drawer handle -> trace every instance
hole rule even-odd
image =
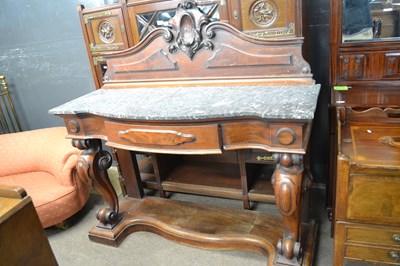
[[[396,148],[400,148],[400,139],[399,137],[383,136],[384,137],[380,137],[379,140],[380,143],[390,147]]]
[[[131,129],[127,130],[118,132],[118,136],[121,138],[136,144],[157,145],[176,146],[181,145],[187,143],[194,142],[197,138],[193,135],[180,132],[172,130],[166,130],[136,129]]]
[[[392,259],[396,259],[397,261],[400,257],[400,254],[399,253],[395,251],[391,251],[390,253],[389,251],[389,257]]]
[[[395,234],[392,236],[392,240],[396,242],[400,242],[400,235],[399,234]]]

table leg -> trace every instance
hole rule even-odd
[[[301,224],[300,215],[300,208],[303,171],[304,169],[302,155],[292,154],[274,154],[275,160],[277,164],[274,173],[272,183],[274,187],[274,191],[276,200],[276,204],[282,216],[284,227],[284,233],[283,238],[278,241],[278,251],[280,255],[282,255],[284,260],[288,260],[293,262],[300,258],[302,251],[302,247],[299,241],[300,237],[300,228]]]
[[[106,206],[97,211],[97,218],[100,222],[99,227],[112,228],[120,221],[119,210],[119,205],[118,198],[108,176],[107,169],[112,165],[112,156],[106,151],[102,150],[101,139],[91,139],[79,140],[75,139],[71,142],[73,146],[83,151],[79,158],[77,166],[78,176],[85,182],[93,187],[104,199]]]

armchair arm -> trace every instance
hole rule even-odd
[[[52,174],[56,177],[60,184],[67,185],[71,185],[74,183],[72,179],[78,157],[81,151],[73,147],[70,140],[65,139],[67,132],[64,127],[54,127],[9,134],[0,135],[0,178],[3,176],[19,174],[30,172],[44,171]]]

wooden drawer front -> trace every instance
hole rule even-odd
[[[367,62],[366,55],[362,54],[341,54],[339,57],[339,69],[338,78],[341,80],[354,80],[363,79],[366,75]]]
[[[221,126],[221,130],[223,142],[223,146],[224,150],[248,149],[257,147],[258,146],[265,146],[270,147],[270,128],[268,123],[258,122],[239,123],[235,123],[237,122],[222,124]]]
[[[400,177],[359,175],[350,175],[349,179],[347,217],[349,220],[365,222],[371,224],[376,224],[400,226]]]
[[[389,78],[387,79],[393,78],[398,79],[400,76],[400,53],[388,53],[384,55],[384,78]]]
[[[400,249],[388,248],[380,248],[369,246],[346,245],[345,250],[345,258],[354,260],[358,260],[371,262],[376,263],[384,263],[390,265],[399,265],[400,259],[396,258],[400,253]]]
[[[346,232],[346,243],[356,243],[373,244],[374,246],[379,245],[384,245],[391,246],[396,248],[400,248],[400,228],[391,228],[368,226],[354,227],[348,226]]]
[[[109,122],[105,122],[105,129],[109,132],[107,145],[113,147],[141,151],[163,153],[190,154],[204,154],[221,153],[218,128],[217,124],[193,126],[163,126],[133,125]]]
[[[277,148],[300,149],[303,147],[303,124],[277,124],[273,123],[269,124],[264,122],[254,121],[253,122],[243,123],[227,123],[222,125],[222,133],[224,149],[228,150],[240,148],[250,148],[261,147],[270,148],[268,147]]]

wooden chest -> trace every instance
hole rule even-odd
[[[398,110],[373,108],[366,111],[357,112],[349,108],[338,108],[338,136],[339,150],[337,164],[335,231],[335,252],[334,265],[342,265],[343,259],[391,265],[400,265],[400,138],[400,130],[398,114]]]
[[[31,199],[23,188],[0,185],[0,265],[43,265],[54,266],[58,264],[42,226]]]

